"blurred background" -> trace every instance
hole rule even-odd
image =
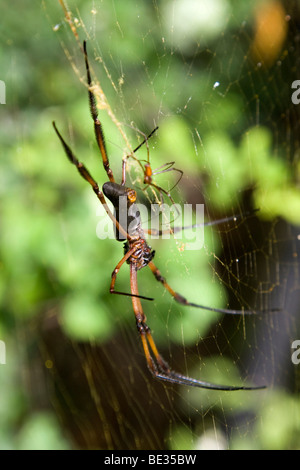
[[[0,449],[19,449],[300,449],[300,364],[292,362],[292,343],[299,338],[300,173],[299,150],[300,120],[296,79],[300,81],[300,12],[297,0],[275,0],[239,2],[233,0],[133,1],[34,0],[13,8],[2,3],[0,34],[1,125],[0,340]],[[172,161],[185,174],[171,193],[176,203],[204,204],[206,221],[237,215],[237,220],[205,228],[204,248],[190,251],[188,239],[150,240],[157,265],[170,284],[190,301],[218,308],[266,310],[257,316],[228,316],[176,305],[147,268],[138,273],[140,294],[156,298],[154,302],[142,301],[147,320],[162,354],[175,370],[206,381],[228,385],[268,385],[265,391],[223,393],[156,382],[147,369],[135,323],[130,297],[109,295],[110,275],[123,254],[122,244],[112,239],[99,240],[99,226],[111,226],[91,189],[68,162],[52,126],[53,119],[78,158],[84,162],[100,185],[107,181],[94,136],[88,103],[83,55],[79,45],[86,39],[93,78],[111,166],[118,182],[121,177],[122,157],[128,154],[158,125],[159,129],[148,143],[152,169]],[[130,158],[127,181],[138,190],[140,201],[148,205],[160,195],[144,187],[141,167]],[[175,185],[179,175],[172,171],[155,176],[155,182],[168,191]],[[126,264],[118,275],[117,290],[129,292],[129,272]],[[146,144],[134,155],[142,161],[148,158]]]

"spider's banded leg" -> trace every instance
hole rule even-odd
[[[79,162],[73,153],[71,149],[65,141],[58,130],[54,122],[52,122],[55,131],[61,142],[67,156],[70,162],[75,165],[77,169],[80,174],[92,187],[95,193],[102,204],[106,212],[111,219],[114,224],[123,236],[129,240],[131,238],[119,223],[114,216],[110,210],[106,202],[104,195],[100,189],[97,183],[86,168],[83,163]]]
[[[88,91],[90,108],[91,115],[94,122],[94,127],[97,143],[101,153],[104,168],[109,178],[110,182],[115,182],[113,174],[109,164],[109,161],[105,144],[104,136],[102,128],[100,121],[98,117],[98,113],[95,96],[91,90],[92,83],[88,58],[86,45],[86,41],[84,41],[83,45],[85,60],[88,87],[89,87]]]
[[[160,380],[172,383],[189,386],[214,390],[228,391],[243,390],[253,390],[266,388],[264,386],[254,387],[230,386],[220,385],[202,381],[185,376],[172,370],[166,361],[162,357],[157,348],[151,333],[150,329],[146,323],[146,317],[143,311],[141,303],[138,296],[137,275],[137,271],[135,265],[130,265],[130,280],[132,295],[132,302],[136,320],[137,328],[140,335],[147,364],[150,371],[154,377]]]
[[[250,211],[237,215],[230,216],[215,220],[193,225],[178,227],[173,227],[168,230],[146,229],[145,228],[144,232],[151,236],[161,236],[169,234],[175,234],[187,230],[199,228],[204,227],[217,225],[225,223],[232,221],[236,221],[244,217],[250,216],[260,209],[255,209]]]
[[[134,253],[137,249],[138,248],[134,247],[133,248],[129,250],[119,262],[115,268],[112,274],[111,279],[110,292],[111,294],[115,294],[133,297],[137,297],[142,299],[147,300],[153,301],[155,299],[149,297],[141,296],[137,294],[120,292],[115,290],[115,284],[117,276],[118,273],[122,266]]]
[[[267,313],[276,312],[280,311],[280,309],[268,309],[259,311],[242,309],[243,310],[235,310],[209,307],[191,302],[188,301],[185,297],[178,293],[168,284],[166,280],[161,274],[157,268],[151,260],[148,265],[155,277],[157,281],[159,281],[171,295],[174,299],[176,301],[182,305],[189,306],[205,310],[224,314],[235,315],[255,315],[263,313]]]

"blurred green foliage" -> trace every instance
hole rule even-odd
[[[98,201],[67,160],[51,125],[54,120],[80,160],[84,161],[101,185],[106,178],[101,166],[90,117],[86,90],[74,72],[63,50],[68,49],[81,77],[85,75],[83,60],[58,1],[37,1],[18,5],[18,13],[7,4],[0,7],[2,13],[0,57],[2,79],[7,85],[6,105],[0,107],[2,157],[1,172],[0,296],[1,300],[0,336],[7,344],[7,364],[0,367],[0,448],[33,449],[69,448],[73,445],[61,432],[58,420],[45,403],[45,389],[33,397],[24,377],[30,382],[32,350],[40,348],[39,326],[54,315],[65,334],[73,341],[108,342],[122,327],[135,328],[130,299],[109,295],[110,274],[122,255],[122,245],[112,240],[99,240],[95,235],[100,212]],[[251,208],[260,207],[259,217],[267,221],[279,217],[298,225],[300,218],[299,174],[295,179],[295,169],[288,158],[283,136],[275,142],[268,121],[275,123],[277,133],[286,133],[276,122],[282,110],[276,108],[280,99],[288,106],[288,86],[282,88],[280,97],[273,103],[256,80],[257,71],[249,59],[239,83],[248,76],[249,86],[233,87],[240,74],[245,52],[235,34],[245,19],[251,24],[254,2],[241,6],[234,1],[220,2],[226,11],[211,26],[208,22],[199,42],[183,32],[179,39],[172,30],[172,2],[97,2],[77,1],[69,5],[78,20],[78,32],[81,40],[87,37],[91,63],[111,106],[124,128],[133,147],[141,136],[133,130],[137,128],[148,134],[156,123],[160,125],[159,133],[149,144],[153,169],[168,161],[175,161],[178,168],[184,169],[183,189],[174,191],[175,200],[188,200],[189,186],[196,194],[196,202],[202,202],[202,190],[213,214],[231,215],[241,210],[244,193],[251,188]],[[154,241],[157,264],[172,286],[194,302],[216,307],[226,306],[227,292],[212,268],[223,247],[216,231],[209,229],[205,232],[205,249],[198,253],[181,249],[182,245],[175,241]],[[157,344],[162,347],[167,341],[191,347],[207,334],[220,316],[175,305],[149,273],[140,272],[140,294],[156,298],[155,305],[144,304]],[[272,410],[257,410],[264,415],[262,428],[256,430],[257,446],[263,448],[297,447],[298,443],[288,438],[294,434],[294,426],[287,418],[274,436],[272,420],[283,422],[280,413],[280,402],[284,402],[285,416],[291,416],[296,405],[293,398],[283,394],[272,397]],[[128,150],[106,112],[101,113],[112,168],[118,176],[121,171],[121,156]],[[214,358],[207,372],[217,369],[216,382],[240,381],[237,369]],[[188,427],[173,429],[171,448],[188,448],[190,440]],[[118,277],[118,291],[129,291],[128,269],[124,266]],[[259,127],[254,121],[252,107],[256,93],[262,102]],[[188,400],[201,397],[203,409],[209,408],[217,399],[205,404],[205,396],[194,389]],[[232,409],[234,401],[227,394],[221,402],[223,408]],[[240,402],[252,409],[254,399],[248,394]],[[236,438],[234,447],[253,446]],[[167,178],[159,180],[162,186],[177,176],[170,173]],[[140,149],[139,158],[146,158],[146,149]],[[132,178],[141,177],[133,167]],[[246,45],[251,33],[242,37]],[[112,76],[107,78],[102,63]],[[47,367],[42,365],[43,374],[47,375]],[[269,72],[276,77],[276,69]]]

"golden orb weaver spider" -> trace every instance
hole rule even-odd
[[[98,114],[95,97],[91,89],[92,83],[86,45],[84,40],[83,49],[86,69],[90,110],[94,125],[96,140],[102,157],[103,165],[108,177],[109,182],[104,183],[102,191],[83,163],[78,160],[58,130],[54,121],[53,126],[58,137],[70,162],[75,166],[82,177],[89,183],[116,228],[116,240],[121,241],[126,240],[124,247],[124,255],[113,271],[111,278],[110,293],[128,296],[132,299],[133,310],[135,315],[137,329],[140,336],[148,368],[155,378],[168,382],[208,389],[228,391],[241,390],[255,390],[265,388],[265,385],[256,387],[218,385],[189,377],[177,372],[173,371],[158,351],[149,327],[146,322],[146,318],[141,303],[141,299],[152,300],[153,299],[139,295],[137,279],[137,272],[148,265],[156,280],[160,282],[176,301],[182,305],[233,315],[258,313],[251,310],[235,310],[211,308],[191,302],[172,289],[153,262],[155,252],[151,248],[146,242],[145,235],[141,225],[141,220],[136,205],[136,191],[125,186],[126,180],[126,157],[123,161],[122,180],[120,184],[116,183],[110,166],[105,144],[101,123],[98,118]],[[115,290],[115,284],[118,272],[125,262],[130,265],[130,281],[131,293],[119,292]],[[126,199],[126,216],[127,224],[120,224],[119,200],[121,196]],[[211,225],[230,220],[236,220],[237,216],[203,224],[201,225]],[[115,210],[115,215],[111,212],[106,202],[105,196],[111,201]],[[185,229],[190,227],[174,227],[171,232]],[[135,153],[147,139],[134,150]],[[154,231],[156,235],[162,233],[161,231]],[[148,180],[150,185],[153,180]],[[157,185],[157,190],[162,190]],[[156,128],[148,137],[152,135]]]

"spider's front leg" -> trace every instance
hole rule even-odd
[[[93,120],[94,124],[94,129],[97,143],[102,157],[103,163],[104,168],[110,181],[110,182],[114,182],[114,176],[112,171],[110,167],[108,156],[106,148],[104,136],[101,123],[98,117],[98,112],[96,102],[96,98],[91,90],[92,84],[90,69],[87,52],[86,41],[84,41],[83,46],[85,61],[86,70],[88,87],[88,92],[90,108],[91,116]]]
[[[57,135],[63,147],[67,157],[72,164],[76,167],[79,173],[91,186],[94,192],[99,200],[103,206],[106,212],[119,232],[123,235],[123,237],[128,239],[128,233],[123,229],[110,210],[107,204],[103,193],[100,189],[98,184],[83,163],[78,160],[74,154],[72,150],[66,142],[58,130],[54,121],[53,120],[52,124]]]

